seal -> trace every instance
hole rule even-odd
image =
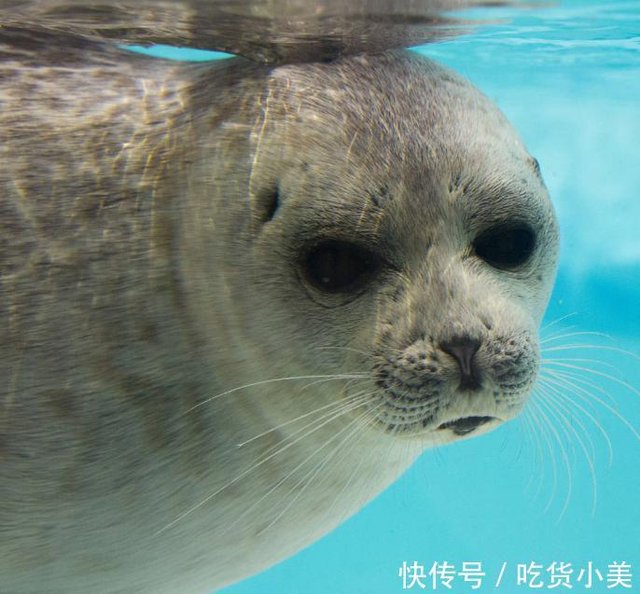
[[[328,532],[395,480],[425,448],[485,433],[517,415],[525,404],[539,370],[537,332],[554,279],[558,240],[556,220],[536,163],[498,109],[468,82],[430,60],[404,50],[344,57],[329,62],[268,66],[239,58],[203,65],[157,61],[73,34],[17,25],[1,28],[0,313],[0,460],[0,573],[4,592],[66,594],[93,592],[200,593],[229,584],[287,557]]]

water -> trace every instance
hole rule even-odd
[[[464,562],[479,561],[486,575],[480,592],[534,592],[532,585],[516,585],[517,564],[541,563],[542,590],[553,584],[551,563],[572,562],[571,583],[575,592],[630,591],[621,586],[608,589],[609,564],[626,561],[631,567],[633,591],[640,591],[640,441],[621,418],[640,430],[640,395],[631,388],[640,386],[640,361],[631,354],[640,352],[640,176],[638,140],[640,136],[640,5],[639,1],[574,0],[537,11],[508,11],[511,22],[488,26],[472,35],[417,50],[448,65],[472,80],[504,110],[538,160],[558,213],[562,231],[562,254],[558,280],[548,311],[543,338],[547,347],[578,344],[600,347],[548,351],[545,357],[557,359],[547,368],[568,371],[562,364],[586,367],[559,403],[536,394],[534,407],[524,417],[487,436],[426,453],[404,477],[336,531],[294,557],[253,578],[223,591],[228,594],[360,594],[391,594],[404,591],[399,568],[415,561],[428,572],[434,562],[451,564],[459,571]],[[471,592],[471,585],[458,575],[453,583],[455,592]],[[539,427],[542,413],[552,418],[552,427]],[[586,389],[602,403],[582,401]],[[599,335],[557,336],[588,331]],[[593,584],[587,583],[589,568],[593,573]],[[431,576],[422,581],[432,590]],[[504,566],[500,587],[494,587]],[[571,357],[582,361],[557,361]],[[422,591],[417,585],[407,591]]]

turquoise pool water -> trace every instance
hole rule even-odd
[[[386,594],[422,590],[410,572],[424,568],[426,592],[435,589],[430,571],[436,562],[444,575],[453,570],[453,592],[471,592],[474,584],[459,573],[469,562],[479,562],[485,575],[478,591],[511,594],[538,590],[640,592],[640,436],[640,392],[640,145],[640,1],[573,0],[539,10],[502,12],[512,20],[488,26],[466,37],[416,50],[447,64],[473,81],[504,110],[538,160],[558,212],[562,231],[562,263],[542,334],[547,370],[577,374],[566,381],[561,393],[537,393],[525,417],[484,437],[426,453],[401,480],[333,533],[292,558],[255,577],[223,591],[227,594]],[[436,579],[435,590],[448,591],[443,579]]]

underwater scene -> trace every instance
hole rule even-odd
[[[640,150],[640,2],[575,0],[529,11],[495,10],[508,20],[480,28],[474,34],[415,49],[468,77],[501,108],[520,133],[529,151],[537,158],[559,218],[562,248],[558,275],[541,333],[543,362],[539,386],[522,416],[485,436],[425,452],[402,478],[355,516],[316,544],[256,577],[224,590],[227,594],[391,594],[404,591],[502,592],[506,594],[547,590],[583,592],[640,591],[640,230]],[[464,568],[477,571],[465,577]]]
[[[481,438],[426,451],[403,477],[342,526],[307,549],[259,575],[223,590],[229,594],[352,594],[388,594],[405,591],[505,592],[509,594],[539,590],[608,591],[640,591],[640,216],[640,171],[637,141],[640,136],[640,1],[569,0],[533,10],[495,9],[485,13],[488,20],[498,21],[451,40],[412,49],[449,66],[473,82],[501,108],[538,161],[558,216],[561,230],[561,252],[558,276],[541,331],[543,361],[540,384],[522,417]],[[208,59],[207,53],[153,47],[150,53],[184,59]],[[485,16],[481,9],[467,12],[476,19]]]
[[[479,0],[261,0],[0,0],[0,551],[0,594],[199,594],[359,594],[419,593],[640,593],[640,0],[483,1]]]

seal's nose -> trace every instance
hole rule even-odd
[[[459,336],[440,343],[441,350],[454,358],[458,364],[460,371],[460,380],[459,389],[473,391],[481,388],[480,375],[474,360],[476,354],[481,345],[481,341],[467,336]]]

